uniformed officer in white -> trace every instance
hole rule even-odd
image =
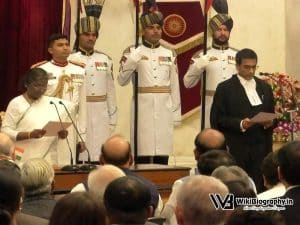
[[[205,127],[210,127],[210,111],[212,103],[213,96],[217,86],[219,83],[230,78],[234,74],[236,73],[235,62],[235,57],[237,50],[230,48],[228,43],[230,35],[231,30],[233,26],[233,20],[229,15],[225,14],[218,14],[211,18],[209,25],[209,30],[212,35],[212,48],[209,48],[206,55],[203,55],[203,52],[198,52],[192,57],[189,68],[187,72],[184,76],[184,84],[186,88],[192,88],[201,80],[203,71],[206,70],[206,95],[205,118]]]
[[[148,163],[152,162],[157,163],[167,164],[169,155],[173,149],[173,132],[174,124],[181,122],[181,109],[177,65],[172,51],[161,46],[159,42],[162,33],[163,17],[160,12],[154,11],[141,16],[140,21],[143,29],[142,34],[142,44],[136,50],[132,47],[125,50],[121,62],[120,73],[118,77],[118,81],[121,86],[127,85],[133,77],[135,70],[138,74],[138,139],[138,158],[136,163]],[[131,143],[133,143],[133,120],[131,125]]]
[[[83,138],[85,138],[86,126],[86,112],[85,89],[84,75],[85,71],[81,64],[73,61],[68,61],[67,59],[71,52],[69,42],[66,36],[61,34],[52,34],[48,40],[48,51],[52,57],[52,61],[44,61],[31,66],[34,67],[39,67],[48,72],[48,86],[45,95],[60,98],[65,100],[66,106],[70,112]],[[59,143],[59,151],[57,151],[57,162],[59,165],[70,164],[70,154],[68,144],[70,147],[74,158],[75,157],[76,141],[82,142],[80,141],[77,136],[74,129],[71,126],[68,130],[69,132],[68,139],[70,143],[69,144],[64,140]],[[62,108],[62,105],[58,104],[57,107]],[[85,144],[80,144],[83,149]]]
[[[86,145],[90,152],[91,157],[91,161],[98,163],[102,145],[111,134],[115,127],[117,118],[117,111],[115,89],[113,75],[113,70],[112,59],[107,55],[94,49],[95,43],[98,37],[100,26],[99,17],[89,16],[80,19],[80,25],[75,26],[78,35],[79,43],[78,52],[71,54],[69,58],[72,60],[79,61],[85,65],[86,74],[85,78],[86,84],[87,116],[87,126]],[[87,158],[86,152],[80,154],[80,160],[86,160]],[[100,12],[99,14],[96,16],[100,16]]]

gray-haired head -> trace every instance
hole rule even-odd
[[[104,192],[105,192],[107,186],[114,180],[120,177],[126,176],[125,175],[125,174],[122,170],[115,166],[106,164],[108,165],[99,166],[96,170],[91,171],[89,175],[88,176],[88,183],[89,191],[96,195],[99,199],[101,201],[103,201]]]
[[[53,181],[54,177],[54,170],[52,166],[45,159],[39,158],[33,158],[35,159],[30,159],[24,163],[21,169],[21,180],[25,190],[25,196],[33,196],[39,194],[46,193],[50,193],[51,189],[51,185]]]
[[[213,177],[201,175],[191,176],[186,182],[184,182],[179,191],[177,197],[176,216],[178,224],[195,225],[218,225],[224,223],[225,215],[225,211],[220,209],[216,209],[211,199],[209,194],[213,193],[218,194],[223,198],[229,193],[227,187],[219,180]]]

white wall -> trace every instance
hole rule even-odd
[[[285,1],[281,0],[228,0],[229,4],[229,12],[234,20],[234,27],[232,31],[230,43],[233,47],[240,49],[245,47],[254,49],[258,53],[260,71],[274,72],[279,71],[285,71],[285,7]],[[119,68],[119,61],[123,50],[128,46],[134,43],[134,32],[135,26],[133,9],[128,0],[106,0],[101,18],[101,26],[100,37],[95,47],[111,56],[114,62],[114,76],[117,77]],[[174,153],[176,160],[171,156],[171,162],[175,161],[179,164],[184,164],[188,165],[193,164],[193,139],[198,132],[200,122],[198,113],[185,120],[181,126],[175,130],[175,149]],[[120,133],[129,138],[129,123],[130,101],[132,94],[132,86],[120,87],[115,80],[119,112],[118,124],[116,129],[116,133]],[[72,0],[73,5],[77,0]],[[74,33],[71,39],[74,40]],[[297,2],[298,0],[292,1]]]
[[[286,50],[285,48],[286,54],[286,72],[290,75],[296,76],[300,81],[300,56],[299,52],[300,44],[300,16],[299,12],[300,6],[300,1],[298,0],[286,0],[286,6],[285,10],[286,16],[286,23],[287,25],[285,30],[286,32]]]

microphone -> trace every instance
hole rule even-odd
[[[266,72],[259,72],[259,75],[264,76],[272,76],[273,74]]]
[[[81,142],[85,142],[84,141],[78,129],[78,128],[75,123],[74,120],[73,120],[71,115],[65,104],[61,101],[59,101],[59,104],[63,105],[64,108],[67,113],[68,116],[71,121],[74,128],[77,134],[78,135]],[[88,165],[85,165],[85,164],[78,168],[81,170],[85,170],[89,171],[95,169],[96,167],[96,165],[92,165],[91,162],[90,157],[90,153],[87,147],[86,149],[88,156]]]
[[[78,169],[79,168],[75,165],[73,165],[74,159],[73,161],[73,156],[71,148],[69,142],[68,137],[66,137],[66,141],[67,141],[68,148],[70,155],[70,165],[63,166],[61,169],[63,171],[77,171]],[[62,125],[62,121],[57,107],[55,103],[52,101],[50,101],[50,104],[54,105],[56,111],[59,118],[60,123],[62,130],[64,129]]]

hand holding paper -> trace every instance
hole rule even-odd
[[[43,128],[46,132],[45,131],[45,136],[57,136],[57,135],[61,138],[62,138],[66,135],[67,137],[67,134],[65,132],[67,128],[71,125],[71,122],[63,122],[49,121]]]
[[[251,122],[256,123],[263,124],[264,126],[264,124],[268,125],[269,124],[276,118],[276,114],[274,113],[261,112],[255,115],[255,116],[251,118]]]
[[[29,137],[30,138],[37,138],[35,139],[41,138],[45,135],[46,131],[43,129],[34,129],[34,130],[30,132]]]
[[[68,131],[64,129],[59,131],[58,132],[58,137],[61,139],[65,139],[68,135]]]

